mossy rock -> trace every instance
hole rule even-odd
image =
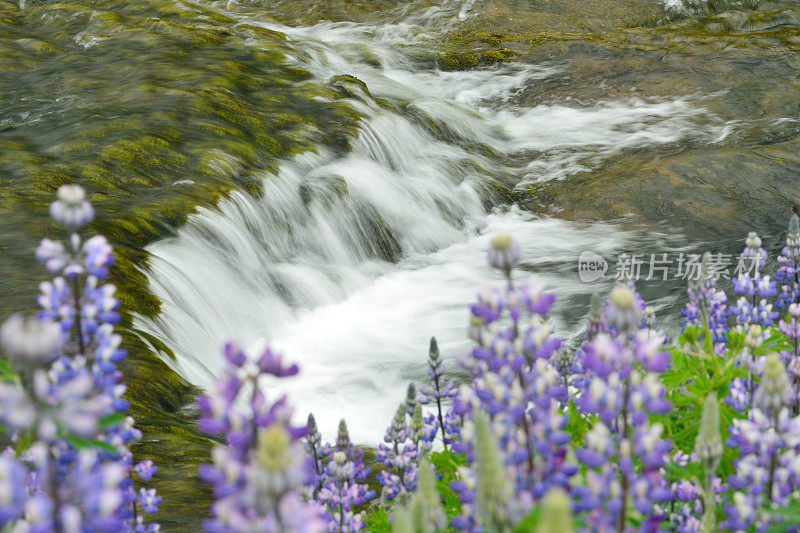
[[[124,367],[132,415],[146,436],[134,449],[137,458],[154,458],[160,469],[153,483],[164,497],[158,519],[167,531],[199,531],[211,500],[210,491],[196,479],[197,464],[208,460],[210,442],[198,433],[192,404],[197,391],[168,365],[171,353],[167,347],[131,329],[133,314],[157,318],[162,303],[151,294],[145,273],[149,258],[146,245],[173,234],[199,206],[212,206],[236,188],[256,196],[262,192],[263,174],[275,169],[279,160],[323,144],[346,150],[360,118],[337,92],[314,83],[309,73],[285,62],[288,43],[282,34],[235,20],[204,5],[175,0],[95,0],[90,7],[80,4],[37,2],[21,11],[16,4],[0,0],[0,105],[4,110],[0,147],[0,317],[17,311],[34,312],[36,285],[49,276],[32,258],[39,239],[64,235],[47,216],[47,208],[60,184],[79,183],[86,189],[98,215],[86,233],[104,233],[115,247],[117,259],[109,280],[117,285],[124,313],[120,327],[129,355]],[[76,42],[75,35],[103,38],[98,46]]]

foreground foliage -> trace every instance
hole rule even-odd
[[[468,531],[780,531],[797,530],[800,484],[800,220],[792,218],[774,279],[762,273],[768,256],[756,234],[749,234],[736,276],[732,284],[737,301],[730,304],[709,256],[689,281],[682,335],[671,345],[630,280],[618,282],[605,301],[593,298],[583,341],[575,348],[557,336],[549,314],[555,299],[536,278],[521,284],[514,274],[522,252],[508,235],[495,236],[487,260],[506,277],[503,285],[480,293],[470,310],[468,330],[474,349],[458,356],[459,374],[446,372],[435,338],[428,354],[429,382],[418,388],[411,383],[370,466],[365,465],[365,450],[354,447],[343,420],[335,442],[324,443],[312,415],[304,426],[294,425],[288,397],[269,398],[267,381],[296,375],[300,369],[269,349],[252,359],[234,342],[223,349],[227,365],[212,391],[199,397],[200,429],[218,443],[198,474],[213,490],[216,501],[204,526],[208,532],[351,531],[399,532]],[[159,531],[146,515],[157,511],[161,498],[147,485],[157,470],[150,460],[135,464],[129,447],[141,437],[130,416],[118,364],[126,357],[114,328],[120,314],[114,286],[102,283],[114,261],[111,247],[102,235],[83,240],[79,230],[95,216],[80,187],[62,186],[50,214],[67,232],[67,243],[44,238],[35,255],[56,278],[41,284],[37,319],[12,316],[1,326],[0,339],[6,358],[0,361],[0,419],[10,444],[0,456],[0,527],[12,531]]]

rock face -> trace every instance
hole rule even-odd
[[[452,38],[469,43],[488,42],[514,50],[517,61],[557,63],[564,67],[559,75],[535,82],[518,96],[520,104],[532,107],[571,100],[579,105],[628,99],[655,102],[683,97],[703,109],[708,121],[723,126],[715,143],[691,140],[628,152],[605,160],[588,170],[536,189],[536,200],[542,205],[556,206],[560,216],[577,219],[623,218],[678,227],[697,238],[720,237],[739,239],[751,228],[780,235],[790,212],[800,207],[800,190],[797,185],[798,111],[800,104],[797,51],[800,41],[800,9],[786,2],[763,2],[756,6],[741,2],[699,4],[682,12],[664,10],[660,4],[604,2],[577,5],[566,2],[490,2],[459,28]]]

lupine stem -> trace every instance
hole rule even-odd
[[[74,293],[73,297],[74,301],[75,318],[75,322],[77,333],[77,338],[79,353],[86,356],[85,344],[83,335],[81,302],[80,293],[80,287],[78,279],[76,275],[72,280]]]
[[[627,518],[626,514],[629,485],[628,477],[623,470],[621,464],[617,466],[620,468],[621,484],[621,498],[622,500],[618,528],[618,533],[623,533],[624,531]],[[620,415],[620,419],[622,423],[622,439],[620,442],[620,452],[622,447],[622,443],[628,441],[629,431],[627,419],[628,415],[629,391],[629,376],[624,381],[622,410]],[[620,462],[623,456],[620,453],[619,460]]]

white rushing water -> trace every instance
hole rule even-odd
[[[530,215],[510,206],[487,212],[481,195],[497,178],[523,184],[563,178],[620,151],[691,139],[714,142],[727,136],[727,126],[702,109],[701,99],[605,101],[582,107],[559,101],[527,108],[515,104],[515,95],[523,88],[560,71],[560,66],[512,64],[467,72],[420,71],[401,46],[422,40],[436,23],[420,18],[381,27],[344,23],[324,23],[302,29],[268,25],[287,34],[299,50],[294,60],[323,82],[338,74],[352,74],[366,83],[371,94],[392,104],[400,112],[384,107],[365,97],[350,103],[366,117],[346,156],[323,149],[284,161],[276,174],[263,172],[264,196],[257,199],[235,192],[214,210],[201,209],[174,238],[150,245],[152,292],[165,303],[158,319],[138,319],[136,326],[166,343],[177,353],[177,369],[195,384],[207,387],[222,365],[220,347],[227,339],[238,339],[255,353],[267,341],[301,366],[301,375],[278,385],[291,393],[300,417],[313,410],[326,437],[332,435],[340,417],[345,417],[356,441],[377,443],[410,380],[425,380],[428,339],[435,334],[451,367],[455,354],[465,348],[466,307],[479,289],[499,280],[484,262],[489,235],[509,231],[523,246],[525,268],[542,276],[563,302],[557,313],[571,312],[569,302],[604,286],[579,282],[575,269],[578,254],[587,249],[609,255],[642,242],[643,235],[608,224],[583,225]],[[466,16],[463,5],[454,9],[434,9],[435,16],[451,21]],[[448,129],[451,141],[433,136],[419,117]]]

